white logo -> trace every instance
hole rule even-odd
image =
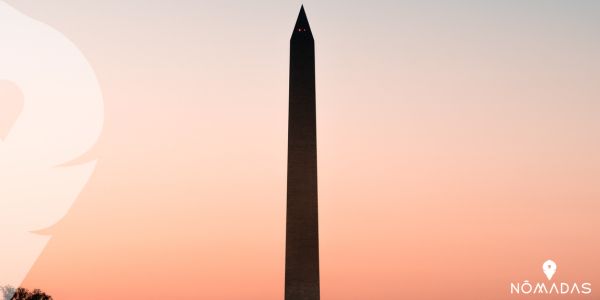
[[[554,274],[555,274],[557,270],[557,266],[555,262],[551,260],[547,260],[543,265],[543,270],[549,281],[550,280],[551,280]]]
[[[87,152],[95,143],[102,129],[103,112],[101,91],[92,68],[77,47],[56,30],[19,12],[5,2],[0,0],[0,82],[16,91],[0,97],[19,97],[23,103],[14,110],[7,132],[2,132],[0,139],[0,237],[0,285],[19,286],[51,237],[36,233],[53,225],[65,215],[90,177],[95,167],[95,161],[74,164],[72,162]]]
[[[534,283],[527,280],[522,281],[524,282],[510,283],[510,290],[511,294],[524,295],[550,294],[557,295],[576,295],[580,294],[584,295],[588,295],[592,293],[592,286],[590,282],[578,283],[556,282],[547,283],[541,282]],[[547,260],[542,266],[543,272],[548,280],[551,280],[557,271],[557,264],[552,260]]]

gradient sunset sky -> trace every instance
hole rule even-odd
[[[540,267],[547,258],[555,260],[559,269],[553,280],[568,282],[590,282],[600,288],[600,118],[600,1],[347,1],[304,1],[316,44],[318,142],[322,300],[454,299],[458,300],[511,299],[510,282],[547,281]],[[61,31],[81,49],[97,73],[105,101],[105,126],[100,140],[86,158],[99,160],[95,173],[67,216],[47,231],[54,236],[28,276],[23,286],[43,289],[58,299],[141,299],[274,300],[283,298],[289,40],[301,3],[297,1],[148,1],[6,0],[20,11]]]

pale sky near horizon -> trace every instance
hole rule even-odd
[[[600,235],[600,117],[600,1],[344,1],[304,1],[316,45],[319,181],[322,300],[454,299],[467,300],[510,299],[510,282],[547,281],[540,268],[547,258],[558,262],[556,281],[600,283]],[[49,231],[53,236],[23,285],[46,290],[58,300],[93,299],[283,299],[288,45],[301,1],[145,1],[7,0],[12,6],[62,32],[78,46],[95,70],[104,95],[105,119],[102,137],[85,159],[99,159],[95,173],[67,216]]]

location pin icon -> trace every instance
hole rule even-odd
[[[557,268],[557,266],[555,262],[551,260],[547,260],[543,265],[543,270],[548,280],[552,280],[551,279],[556,272]]]

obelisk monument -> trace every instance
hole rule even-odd
[[[319,267],[318,216],[317,167],[315,86],[315,63],[314,40],[303,6],[298,16],[290,42],[289,112],[288,137],[287,189],[286,259],[285,264],[285,300],[320,300]]]

